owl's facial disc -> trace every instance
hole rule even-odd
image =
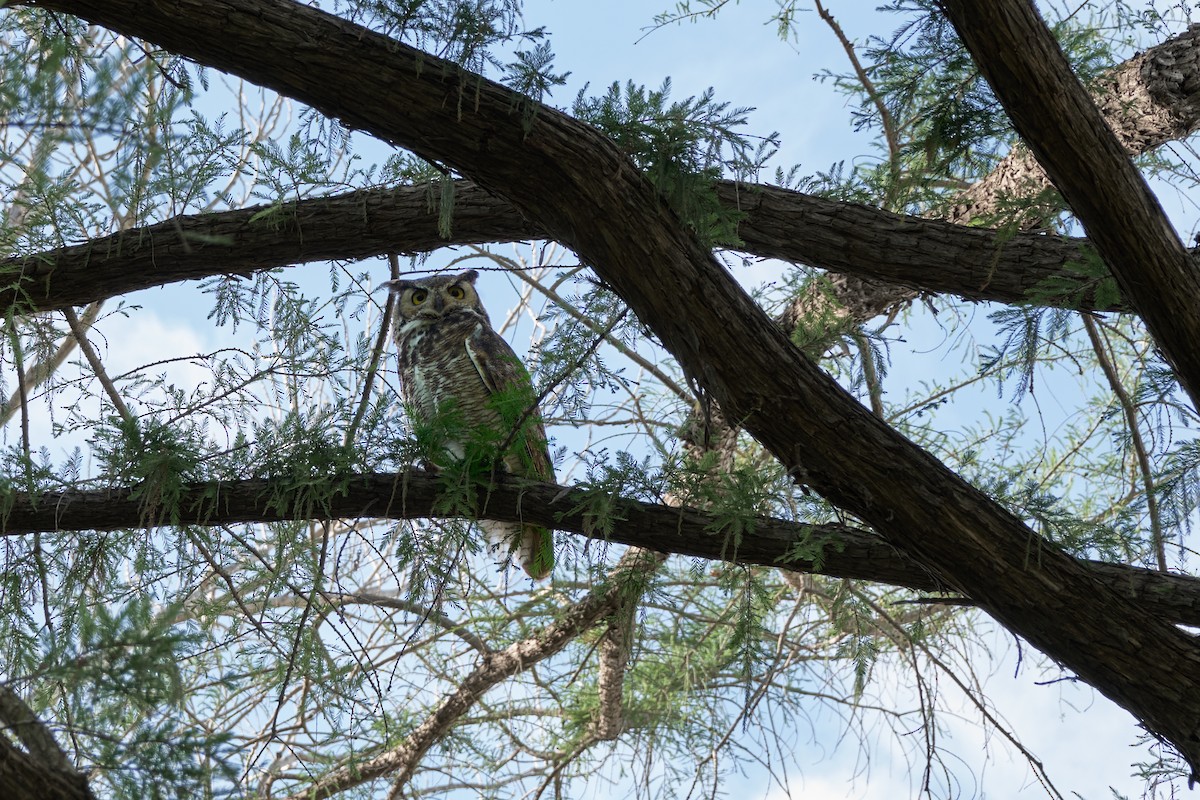
[[[417,318],[426,319],[435,319],[441,316],[443,312],[443,301],[439,292],[432,292],[422,287],[416,287],[407,292],[401,301],[409,307],[409,313]]]

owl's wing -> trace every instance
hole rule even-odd
[[[525,416],[524,411],[535,399],[530,375],[519,358],[505,340],[493,330],[481,324],[464,340],[467,352],[490,396],[504,395],[522,402],[521,410],[525,424],[524,445],[531,474],[526,476],[549,482],[555,482],[556,478],[549,452],[544,426],[539,409],[535,407]]]

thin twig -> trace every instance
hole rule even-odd
[[[909,635],[899,623],[878,603],[862,593],[855,593],[862,600],[884,621],[889,624],[913,651],[919,650],[939,670],[955,683],[965,697],[977,710],[986,723],[990,725],[1019,752],[1029,765],[1038,781],[1049,795],[1056,800],[1063,800],[1063,796],[1051,780],[1042,761],[1017,739],[1016,735],[1003,725],[987,706],[951,667],[939,658],[925,642]]]
[[[119,416],[127,423],[132,423],[135,419],[119,394],[114,384],[107,374],[99,357],[86,335],[86,330],[73,308],[67,307],[61,310],[79,347],[108,396]]]
[[[492,687],[504,680],[528,669],[561,650],[613,609],[628,591],[628,580],[640,580],[659,567],[666,556],[633,549],[626,553],[610,573],[608,579],[563,612],[557,621],[527,638],[481,658],[478,666],[399,744],[368,760],[334,769],[309,786],[291,796],[288,800],[322,800],[351,788],[388,775],[394,776],[389,798],[399,798],[424,755]]]
[[[867,388],[872,412],[880,419],[886,418],[882,400],[882,388],[875,362],[875,355],[866,336],[860,333],[852,336],[858,348],[863,370],[864,382]]]
[[[8,321],[8,328],[10,340],[13,351],[14,366],[17,373],[18,391],[20,404],[21,418],[22,449],[27,461],[31,456],[31,447],[28,406],[28,398],[26,388],[26,381],[23,352],[16,327],[15,318],[10,314]]]
[[[270,723],[270,738],[275,738],[278,734],[278,719],[287,701],[287,687],[296,668],[304,631],[314,607],[316,599],[323,591],[321,587],[321,578],[324,574],[325,565],[328,549],[328,521],[317,521],[322,530],[321,544],[312,587],[306,598],[296,629],[283,678],[280,683],[280,691]]]
[[[56,372],[77,345],[77,341],[73,335],[64,337],[54,354],[49,358],[39,362],[27,370],[22,386],[15,390],[4,407],[0,409],[0,426],[6,424],[20,407],[20,394],[23,389],[27,393],[38,387]],[[97,318],[103,306],[103,301],[97,301],[88,305],[80,318],[81,323],[85,329],[91,327]]]
[[[1167,571],[1167,559],[1163,529],[1156,494],[1156,487],[1148,451],[1140,431],[1135,404],[1123,386],[1111,359],[1101,331],[1091,315],[1085,313],[1081,315],[1086,331],[1103,372],[1122,409],[1130,435],[1130,439],[1140,470],[1146,499],[1152,539],[1159,571]]]
[[[600,333],[604,330],[591,319],[576,309],[552,288],[544,285],[531,276],[517,264],[510,259],[497,255],[477,246],[472,246],[481,257],[488,258],[502,265],[518,278],[532,286],[573,318],[585,325],[595,333]],[[606,341],[622,354],[651,374],[679,397],[690,402],[693,398],[692,393],[679,385],[655,365],[611,335],[605,334]]]
[[[550,380],[539,394],[527,406],[512,428],[507,437],[498,448],[498,452],[504,453],[513,442],[517,435],[523,430],[526,423],[533,415],[538,414],[542,401],[574,371],[583,365],[627,314],[629,310],[627,306],[612,319],[605,329],[601,330],[586,351]]]
[[[375,345],[372,350],[370,362],[364,380],[361,398],[353,418],[346,432],[344,446],[348,448],[353,443],[356,432],[362,421],[369,403],[372,386],[391,330],[392,317],[396,306],[394,294],[389,292]],[[396,253],[388,253],[391,280],[399,279],[399,262]]]
[[[900,155],[900,145],[895,123],[890,112],[857,56],[853,43],[848,38],[834,17],[827,11],[819,0],[815,0],[815,7],[819,15],[829,26],[847,54],[856,75],[867,94],[878,110],[888,147],[893,173],[898,170]]]

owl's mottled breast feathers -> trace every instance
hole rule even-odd
[[[425,421],[447,418],[463,427],[461,438],[450,434],[445,448],[462,458],[467,440],[480,439],[504,445],[501,461],[510,473],[553,483],[555,476],[543,423],[528,371],[506,341],[495,332],[473,286],[478,273],[472,270],[456,275],[392,281],[387,285],[399,298],[395,331],[402,395],[409,409]],[[547,576],[553,563],[552,533],[536,526],[503,523],[480,523],[487,530],[501,530],[519,552],[522,564],[533,578]]]

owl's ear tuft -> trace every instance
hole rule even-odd
[[[382,282],[376,287],[374,291],[378,291],[387,288],[390,292],[399,293],[414,285],[413,282],[402,279],[394,279]]]
[[[455,277],[455,281],[458,282],[467,283],[473,285],[478,277],[478,270],[470,269],[459,274]]]

